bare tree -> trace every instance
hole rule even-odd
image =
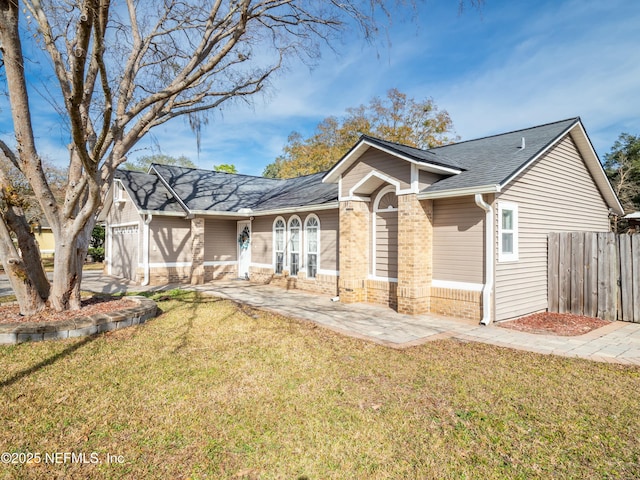
[[[20,227],[12,226],[5,215],[0,216],[0,254],[5,270],[9,273],[24,315],[40,310],[46,301],[56,310],[79,309],[82,267],[96,215],[103,201],[116,168],[126,161],[126,155],[151,129],[179,116],[187,115],[198,140],[208,112],[234,99],[247,99],[264,89],[270,79],[293,55],[312,60],[319,54],[321,45],[337,40],[346,26],[357,26],[365,38],[375,35],[379,26],[377,19],[390,19],[391,9],[410,7],[411,1],[399,0],[391,5],[383,0],[198,0],[168,0],[149,2],[126,0],[114,4],[107,0],[0,0],[0,66],[4,71],[15,135],[15,146],[0,145],[5,157],[26,176],[56,239],[53,282],[48,294],[39,290],[34,279],[42,274],[24,264],[24,253],[12,246],[11,231],[20,238]],[[54,102],[69,133],[68,181],[62,203],[58,203],[46,177],[37,145],[27,80],[30,74],[23,52],[26,48],[42,50],[50,65],[55,85],[48,85],[49,101]],[[26,22],[21,22],[20,12],[24,11]]]

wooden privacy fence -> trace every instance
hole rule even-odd
[[[629,235],[623,234],[584,232],[571,232],[569,233],[553,233],[548,235],[548,308],[550,312],[569,313],[597,317],[608,320],[619,320],[633,322],[640,322],[640,234]]]

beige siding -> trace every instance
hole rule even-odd
[[[326,270],[334,271],[338,271],[339,233],[339,209],[322,211],[317,213],[320,223],[321,234],[320,239],[320,248],[321,252],[319,268]]]
[[[273,264],[273,242],[272,238],[273,224],[276,216],[267,216],[265,217],[257,217],[253,220],[252,225],[251,256],[252,263],[256,263],[268,265]]]
[[[484,224],[485,212],[476,205],[473,197],[459,197],[450,199],[434,200],[433,205],[433,279],[438,280],[471,283],[484,283]]]
[[[191,262],[192,257],[191,246],[191,224],[190,220],[180,218],[155,216],[149,226],[150,235],[149,244],[149,253],[150,263],[160,263]]]
[[[342,177],[342,190],[341,195],[345,196],[349,194],[350,189],[372,171],[375,170],[399,181],[401,189],[405,189],[410,188],[411,178],[411,163],[394,157],[386,153],[371,148],[361,156],[358,161],[345,172]]]
[[[331,210],[315,212],[303,212],[297,214],[301,221],[302,229],[301,241],[302,248],[301,253],[305,253],[305,247],[304,224],[309,214],[315,213],[320,220],[320,258],[319,269],[334,271],[338,269],[338,253],[339,245],[338,240],[339,218],[339,210]],[[277,216],[256,217],[252,223],[252,263],[273,265],[273,225]],[[280,215],[288,226],[289,220],[293,214]],[[306,264],[303,258],[300,265]]]
[[[233,261],[237,260],[237,220],[215,219],[205,219],[204,248],[204,262],[219,261]]]
[[[495,291],[496,319],[501,320],[516,317],[547,308],[547,233],[558,231],[609,231],[608,209],[569,134],[550,152],[515,179],[505,191],[497,197],[497,202],[504,201],[516,203],[518,207],[519,258],[517,262],[505,263],[497,262]],[[496,232],[497,236],[497,214],[498,206],[496,203]]]
[[[129,195],[125,191],[125,201],[123,202],[112,203],[108,216],[108,224],[115,225],[135,222],[139,222],[141,218]]]
[[[375,275],[379,277],[390,278],[398,278],[398,211],[380,212],[376,213],[376,235],[375,242],[376,246],[375,253]]]
[[[437,181],[443,177],[434,173],[429,172],[425,171],[419,171],[419,190],[423,190]]]

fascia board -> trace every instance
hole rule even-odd
[[[447,198],[490,193],[497,193],[501,191],[500,185],[496,184],[492,185],[487,185],[481,186],[446,190],[431,192],[418,193],[417,198],[421,200],[426,199],[432,199]]]
[[[323,179],[323,183],[335,183],[343,172],[370,148],[374,148],[397,158],[416,165],[422,170],[429,171],[433,173],[448,174],[460,174],[462,170],[450,167],[442,166],[424,161],[420,161],[385,147],[379,145],[366,139],[362,139],[338,164],[331,169]]]

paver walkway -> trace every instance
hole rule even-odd
[[[96,271],[86,271],[83,275],[83,289],[96,292],[109,293],[132,291],[164,290],[174,288],[191,288],[201,292],[226,298],[255,307],[270,310],[284,315],[307,320],[339,332],[397,348],[404,348],[437,339],[448,338],[484,343],[539,353],[584,358],[597,361],[635,365],[640,365],[640,324],[616,322],[581,336],[566,337],[525,333],[499,327],[495,325],[483,326],[469,320],[431,315],[407,316],[383,307],[365,304],[344,304],[332,301],[329,296],[279,288],[267,285],[258,285],[243,281],[219,281],[197,286],[170,285],[159,287],[142,287],[125,280],[104,275]],[[5,275],[0,275],[0,293],[9,288]]]

